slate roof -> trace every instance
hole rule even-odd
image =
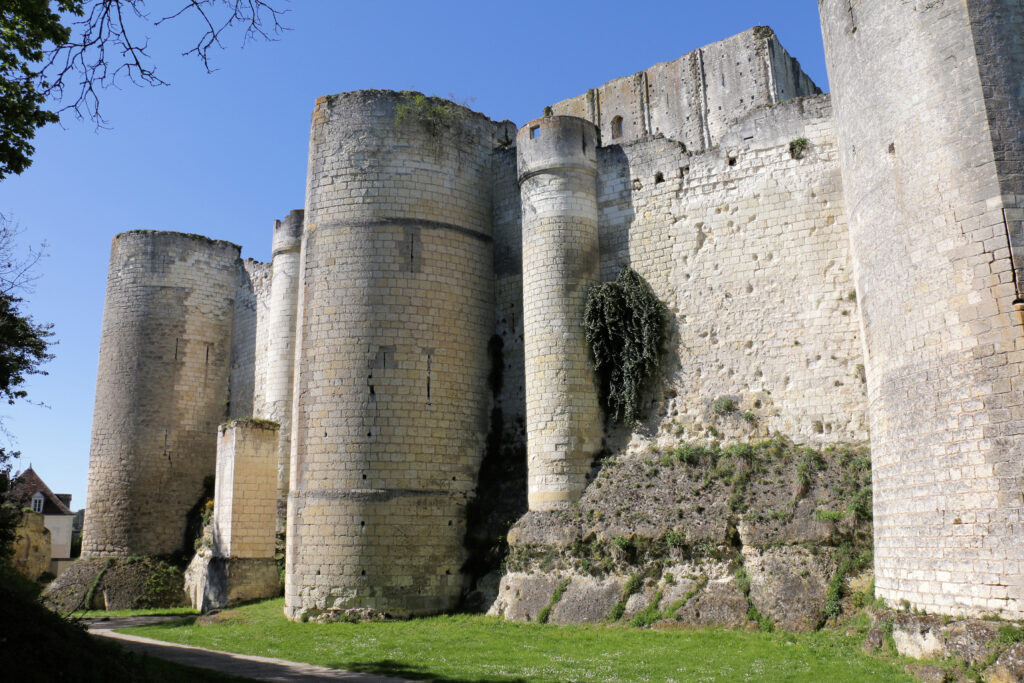
[[[29,467],[15,479],[8,497],[21,500],[23,505],[27,507],[31,506],[31,498],[38,492],[42,493],[44,500],[42,514],[47,515],[71,515],[75,513],[69,508],[71,494],[54,494],[33,469]]]

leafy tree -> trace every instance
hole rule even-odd
[[[193,46],[182,53],[197,57],[209,73],[211,69],[210,52],[232,28],[240,27],[244,39],[271,39],[283,29],[278,20],[283,11],[274,8],[268,0],[178,0],[176,11],[166,15],[150,15],[145,0],[1,0],[0,5],[0,178],[23,172],[30,164],[34,149],[30,142],[38,128],[57,121],[61,112],[69,112],[80,118],[89,118],[101,125],[105,123],[100,111],[99,89],[127,82],[137,85],[163,86],[169,84],[159,77],[149,54],[146,30],[185,16],[198,19],[203,31]],[[56,111],[47,110],[47,102],[60,105]]]
[[[60,16],[52,11],[45,0],[10,0],[0,12],[0,180],[10,173],[19,174],[31,163],[30,158],[34,150],[29,141],[33,138],[36,129],[58,120],[58,115],[43,108],[49,85],[40,73],[33,70],[32,65],[44,59],[43,47],[48,43],[57,46],[65,45],[71,32],[60,23]],[[67,12],[81,11],[80,4],[70,0],[59,0],[57,9]]]

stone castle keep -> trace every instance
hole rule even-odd
[[[767,28],[759,27],[558,103],[522,127],[411,93],[360,91],[318,98],[312,114],[305,207],[274,223],[272,263],[242,260],[238,245],[180,233],[132,231],[113,239],[102,332],[83,555],[169,554],[182,548],[187,514],[202,496],[204,478],[218,472],[213,545],[223,556],[272,563],[276,516],[286,519],[286,613],[297,620],[334,608],[367,607],[402,616],[450,610],[462,593],[467,516],[488,438],[526,445],[530,511],[567,509],[587,486],[592,457],[608,443],[581,318],[588,289],[630,266],[644,277],[670,313],[662,372],[644,430],[693,420],[718,396],[730,396],[755,413],[763,428],[812,445],[870,440],[873,471],[876,593],[933,612],[1024,618],[1024,95],[1024,7],[1009,0],[819,0],[832,93],[822,94]]]

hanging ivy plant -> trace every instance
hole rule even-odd
[[[600,385],[601,398],[609,417],[620,423],[631,424],[639,418],[641,392],[645,384],[655,373],[659,364],[659,353],[664,331],[666,316],[664,307],[645,280],[627,265],[622,270],[616,280],[594,287],[589,294],[584,316],[585,335],[591,349]]]

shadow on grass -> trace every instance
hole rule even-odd
[[[379,660],[381,661],[332,663],[329,667],[384,676],[435,681],[439,683],[526,683],[526,678],[471,678],[467,677],[453,678],[447,678],[439,676],[428,669],[413,666],[392,660]]]

